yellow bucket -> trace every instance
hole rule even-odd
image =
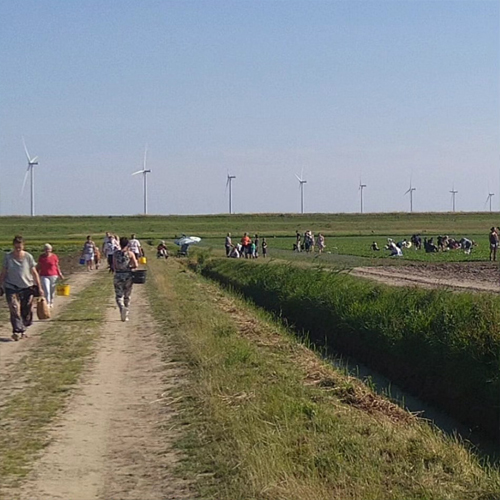
[[[56,294],[59,296],[69,296],[70,294],[70,285],[62,284],[56,286]]]
[[[143,256],[139,258],[139,263],[142,264],[146,264],[147,262],[147,258]]]

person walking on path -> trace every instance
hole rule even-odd
[[[65,279],[60,269],[58,256],[53,251],[52,247],[48,242],[44,246],[44,253],[39,256],[36,268],[39,274],[42,287],[45,297],[50,308],[52,309],[55,295],[56,282],[58,278]]]
[[[496,261],[496,256],[499,244],[499,236],[497,232],[495,227],[490,228],[489,239],[490,249],[489,260],[492,261]]]
[[[115,252],[113,256],[114,281],[115,299],[120,311],[120,316],[122,321],[128,321],[129,311],[129,307],[133,284],[133,280],[132,269],[138,268],[138,262],[134,253],[129,249],[129,241],[125,236],[120,239],[120,249]]]
[[[102,253],[105,257],[107,261],[109,272],[113,272],[113,257],[114,253],[119,247],[116,245],[114,236],[110,232],[106,232],[105,238],[104,238],[102,246]]]
[[[96,251],[96,246],[94,242],[93,243],[92,238],[89,234],[86,239],[82,252],[82,257],[84,260],[88,271],[92,271],[94,264],[94,259]]]
[[[143,252],[140,241],[137,239],[135,234],[132,234],[128,244],[129,248],[134,254],[137,260],[142,256],[143,256]]]
[[[36,295],[45,296],[41,286],[39,274],[36,269],[36,262],[32,255],[24,250],[24,240],[22,236],[16,236],[13,241],[14,249],[9,253],[5,254],[2,269],[0,273],[0,295],[5,293],[10,315],[10,319],[13,331],[12,337],[16,342],[20,338],[27,337],[26,330],[32,323],[33,317],[33,297]]]

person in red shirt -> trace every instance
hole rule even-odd
[[[48,304],[52,309],[55,294],[56,282],[58,277],[64,280],[64,277],[60,269],[58,256],[52,252],[52,246],[48,243],[44,245],[45,252],[39,256],[38,263],[36,267],[39,274],[41,283]]]
[[[244,233],[244,235],[241,240],[242,249],[245,256],[245,258],[248,258],[249,257],[251,241],[247,233]]]

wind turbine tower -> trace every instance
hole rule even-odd
[[[492,198],[494,195],[494,193],[489,192],[487,199],[486,198],[486,202],[487,204],[489,200],[489,208],[490,214],[492,211]]]
[[[23,183],[21,194],[23,194],[26,182],[27,182],[28,174],[30,175],[31,193],[31,216],[35,216],[35,207],[34,184],[34,166],[38,164],[38,155],[32,158],[30,156],[25,143],[24,136],[23,138],[23,143],[28,162],[28,166],[26,172]]]
[[[147,202],[147,174],[151,173],[151,170],[146,168],[147,154],[147,147],[146,145],[145,149],[143,165],[143,169],[135,172],[131,175],[133,176],[138,174],[142,174],[143,176],[143,186],[144,206],[144,215],[147,215],[148,211]]]
[[[308,182],[304,179],[303,178],[303,172],[302,170],[301,176],[296,175],[296,177],[299,182],[300,189],[301,193],[301,214],[305,213],[304,212],[304,184]]]
[[[453,187],[451,191],[450,192],[452,195],[452,211],[455,212],[455,198],[458,191]]]
[[[226,188],[228,188],[229,202],[229,214],[232,214],[232,181],[237,177],[233,175],[230,175],[228,172],[227,177]]]
[[[363,191],[367,186],[366,184],[362,184],[361,179],[360,182],[359,186],[360,196],[360,204],[361,214],[363,214]]]
[[[417,189],[414,187],[412,187],[412,184],[410,180],[410,186],[408,190],[404,193],[405,195],[409,193],[410,195],[410,213],[414,212],[413,211],[413,192]]]

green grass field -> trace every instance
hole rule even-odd
[[[345,262],[347,266],[361,263],[368,264],[367,258],[375,264],[392,261],[386,251],[372,252],[369,245],[376,240],[382,250],[388,236],[397,241],[414,233],[430,237],[445,234],[459,238],[466,235],[480,243],[469,256],[460,251],[432,254],[410,250],[405,252],[404,260],[431,262],[462,262],[488,260],[488,244],[487,237],[490,226],[498,225],[498,214],[484,213],[392,213],[388,214],[284,214],[184,216],[76,217],[58,216],[44,217],[0,217],[0,248],[8,250],[14,235],[21,234],[27,239],[27,248],[34,253],[41,251],[45,241],[53,244],[55,251],[61,254],[75,253],[79,252],[87,235],[91,234],[99,245],[106,231],[128,236],[135,232],[142,241],[152,241],[155,245],[159,239],[168,240],[173,249],[173,239],[183,234],[196,235],[203,238],[202,245],[222,250],[226,232],[232,233],[235,242],[245,233],[258,234],[268,239],[270,256],[294,260],[304,260],[311,256],[296,255],[291,252],[296,229],[302,233],[309,228],[316,234],[320,232],[326,235],[326,254],[321,256],[321,261]]]
[[[197,235],[204,238],[215,237],[223,237],[228,231],[237,235],[245,232],[262,234],[268,237],[279,236],[293,236],[296,230],[303,232],[309,228],[315,233],[322,232],[328,236],[410,235],[415,232],[424,235],[448,234],[467,235],[487,234],[491,225],[498,225],[499,214],[480,212],[476,213],[426,213],[350,214],[272,214],[177,216],[105,216],[95,217],[41,216],[33,218],[27,217],[0,217],[0,241],[10,241],[15,234],[21,233],[27,238],[38,239],[43,238],[80,240],[88,234],[97,236],[109,230],[120,234],[137,233],[141,238],[153,237],[172,238],[183,233]]]

